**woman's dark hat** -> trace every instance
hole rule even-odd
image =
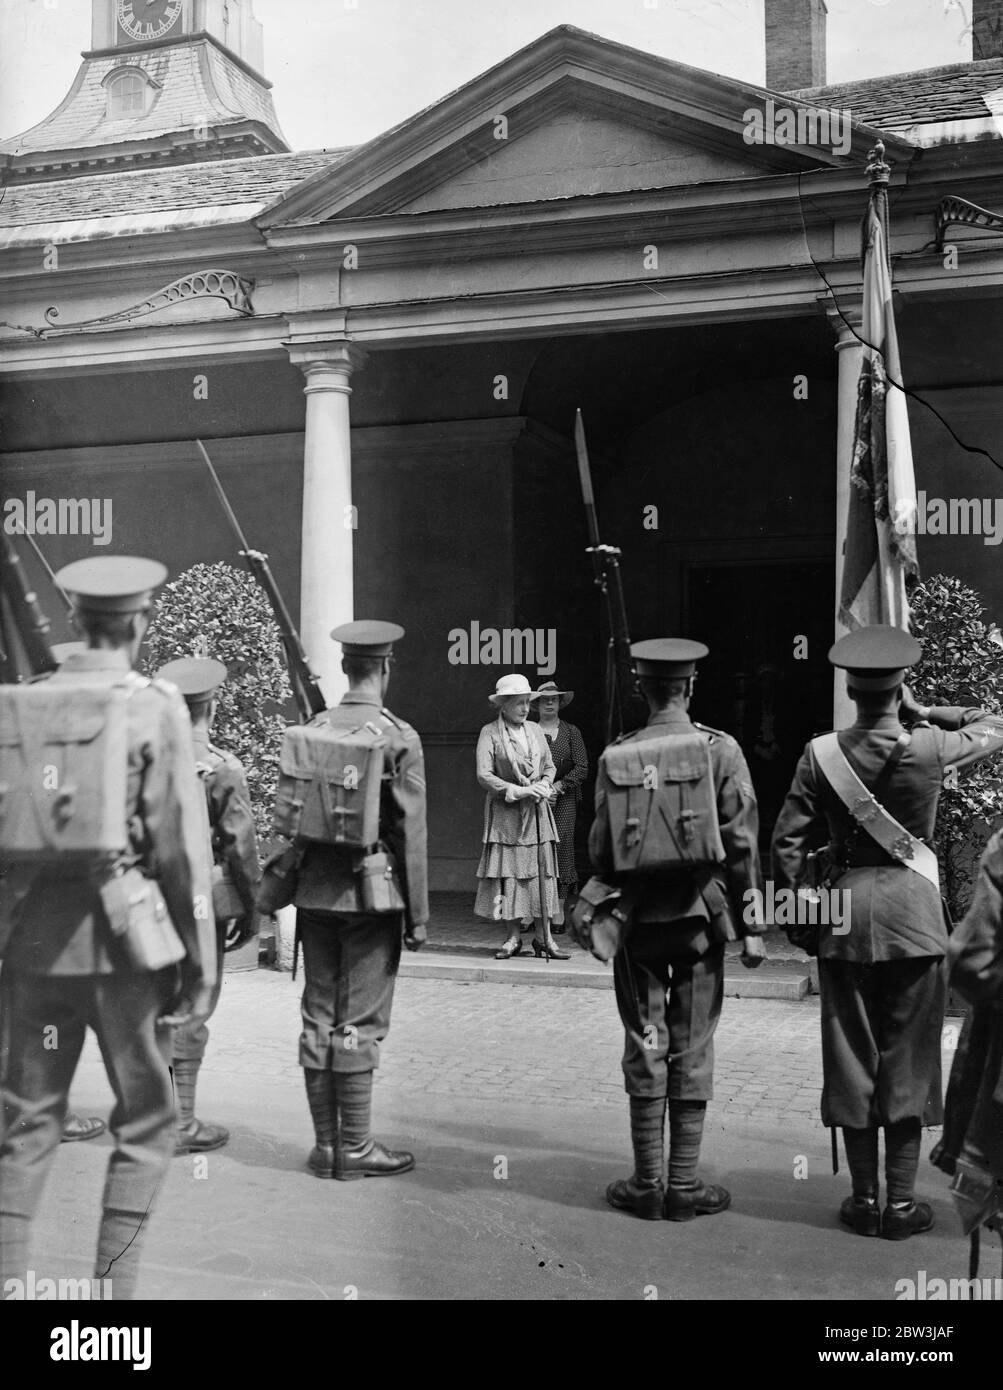
[[[548,681],[539,687],[535,693],[537,698],[551,698],[555,696],[559,698],[559,708],[562,709],[574,699],[574,690],[560,690],[554,681]]]

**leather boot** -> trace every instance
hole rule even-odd
[[[338,1181],[349,1181],[372,1176],[392,1176],[409,1171],[415,1167],[414,1155],[408,1152],[390,1150],[371,1138],[366,1144],[357,1149],[338,1147],[336,1170],[333,1175]]]
[[[65,1118],[61,1138],[61,1142],[85,1141],[100,1136],[106,1130],[106,1122],[96,1117],[84,1118],[71,1111]]]
[[[175,1058],[172,1069],[177,1111],[177,1129],[175,1155],[207,1152],[223,1147],[229,1140],[229,1132],[224,1126],[199,1121],[194,1114],[194,1108],[198,1074],[201,1067],[201,1058]]]
[[[878,1194],[855,1194],[848,1197],[842,1202],[840,1210],[840,1220],[859,1235],[867,1237],[877,1237],[881,1231],[881,1218],[877,1195]]]
[[[930,1204],[913,1201],[908,1206],[886,1205],[881,1220],[881,1232],[886,1240],[905,1240],[913,1235],[927,1232],[934,1226],[934,1216]]]
[[[308,1102],[315,1132],[316,1144],[308,1159],[308,1166],[318,1178],[330,1179],[335,1177],[337,1135],[338,1129],[334,1077],[329,1071],[307,1068],[304,1073]]]
[[[669,1187],[665,1195],[664,1211],[665,1219],[672,1221],[688,1221],[700,1215],[721,1213],[731,1205],[731,1194],[721,1186],[703,1184],[702,1180],[695,1189],[689,1190]]]
[[[632,1177],[614,1182],[607,1187],[606,1200],[615,1209],[629,1211],[642,1219],[662,1220],[665,1193],[664,1176],[664,1128],[666,1101],[664,1097],[655,1098],[631,1096],[629,1100],[631,1137],[635,1167]]]

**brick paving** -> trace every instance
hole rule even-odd
[[[726,999],[717,1039],[716,1098],[709,1109],[702,1172],[733,1190],[733,1209],[720,1219],[680,1227],[641,1222],[608,1209],[603,1196],[607,1182],[630,1171],[627,1111],[619,1066],[621,1039],[613,996],[605,991],[401,979],[376,1090],[373,1123],[383,1141],[415,1150],[417,1170],[389,1183],[319,1183],[304,1170],[312,1136],[297,1054],[300,985],[284,973],[254,970],[227,975],[199,1087],[199,1115],[231,1128],[231,1144],[204,1159],[175,1159],[151,1225],[139,1293],[152,1299],[316,1300],[367,1299],[628,1300],[648,1297],[653,1286],[659,1299],[893,1299],[896,1279],[922,1268],[938,1276],[962,1276],[967,1253],[941,1176],[922,1163],[919,1194],[934,1203],[938,1228],[917,1249],[858,1239],[839,1227],[835,1214],[847,1180],[829,1174],[828,1141],[819,1116],[818,1001]],[[90,1270],[110,1139],[60,1147],[36,1228],[35,1267],[50,1276],[84,1277]],[[111,1099],[96,1045],[89,1038],[71,1096],[81,1113],[108,1115]]]

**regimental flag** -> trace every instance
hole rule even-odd
[[[917,501],[906,397],[903,390],[886,247],[886,234],[876,198],[872,197],[864,225],[864,255],[862,339],[866,342],[859,380],[843,572],[839,608],[839,620],[850,629],[878,623],[909,629],[909,610],[905,581],[919,575],[915,540]]]

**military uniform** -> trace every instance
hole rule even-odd
[[[970,1232],[992,1217],[997,1228],[1003,1231],[1003,829],[991,838],[983,855],[971,904],[949,945],[947,959],[950,983],[972,1004],[958,1043],[948,1089],[943,1137],[931,1154],[931,1162],[955,1177],[954,1193],[964,1228]]]
[[[105,1121],[97,1117],[84,1118],[69,1110],[65,1118],[61,1138],[63,1142],[77,1142],[99,1137],[107,1127]],[[74,641],[50,645],[50,651],[59,666],[71,655],[87,650],[86,643]],[[50,672],[42,677],[36,677],[32,679],[47,679]]]
[[[614,959],[614,982],[617,1004],[625,1030],[623,1070],[630,1103],[635,1155],[635,1178],[608,1189],[610,1203],[649,1218],[685,1219],[725,1208],[728,1198],[723,1189],[699,1185],[695,1173],[706,1103],[712,1098],[713,1038],[722,1007],[725,941],[760,935],[762,928],[747,924],[743,910],[745,892],[760,888],[757,805],[747,765],[738,743],[728,735],[692,722],[685,704],[674,702],[652,713],[645,727],[621,738],[622,744],[703,732],[709,743],[719,825],[727,861],[716,870],[618,875],[614,872],[606,774],[600,762],[589,848],[593,868],[607,883],[624,885],[632,905],[632,927]],[[707,648],[700,643],[666,639],[632,645],[639,678],[690,679]],[[668,1194],[664,1192],[661,1145],[667,1099],[671,1134]]]
[[[799,888],[805,879],[808,852],[827,845],[831,859],[828,887],[848,895],[849,915],[843,923],[820,926],[818,936],[823,1065],[822,1119],[826,1125],[843,1127],[856,1200],[843,1203],[842,1220],[862,1234],[878,1235],[882,1225],[877,1208],[877,1127],[886,1128],[886,1171],[890,1194],[883,1233],[894,1240],[915,1233],[923,1224],[903,1231],[895,1212],[915,1209],[912,1193],[922,1120],[934,1125],[942,1121],[940,1039],[945,999],[941,962],[949,941],[939,886],[908,865],[919,860],[908,848],[908,837],[923,846],[931,841],[942,783],[949,769],[964,767],[1003,748],[1003,719],[980,710],[950,707],[921,710],[924,720],[908,735],[891,706],[878,714],[859,709],[855,724],[837,735],[838,746],[866,789],[907,834],[902,837],[908,857],[898,860],[874,839],[853,816],[818,765],[810,744],[800,761],[773,836],[773,861],[778,887]],[[832,664],[847,670],[851,690],[878,697],[894,691],[922,651],[914,638],[899,630],[876,624],[841,639],[829,652]]]
[[[213,697],[228,675],[225,665],[213,658],[178,658],[159,669],[157,677],[175,684],[188,704],[193,718],[192,740],[195,763],[206,797],[214,879],[226,875],[246,934],[253,919],[255,895],[260,875],[256,832],[245,772],[239,758],[214,746],[209,739],[209,722],[197,713]],[[178,1154],[212,1151],[226,1144],[230,1133],[222,1126],[197,1120],[194,1113],[197,1078],[209,1039],[207,1020],[217,1008],[222,987],[224,943],[230,917],[217,917],[217,980],[210,999],[208,1016],[181,1026],[175,1031],[173,1078],[177,1093]]]
[[[368,722],[381,729],[386,739],[380,807],[380,837],[393,858],[406,906],[404,912],[367,913],[354,870],[356,856],[350,851],[319,844],[306,846],[300,863],[295,901],[305,972],[300,1053],[317,1140],[309,1165],[317,1176],[343,1179],[405,1171],[415,1163],[411,1154],[387,1152],[368,1132],[372,1072],[379,1064],[379,1045],[387,1035],[402,938],[414,949],[421,943],[428,918],[425,779],[422,747],[415,729],[379,704],[371,687],[350,690],[339,703],[311,721],[348,733]],[[387,659],[404,630],[393,624],[359,621],[335,629],[331,636],[342,644],[345,657]]]
[[[142,971],[133,965],[106,912],[103,891],[112,875],[69,866],[26,872],[26,890],[17,905],[0,988],[0,1082],[4,1128],[0,1157],[0,1273],[24,1277],[29,1224],[36,1210],[66,1114],[68,1093],[89,1025],[95,1031],[116,1102],[109,1124],[116,1144],[108,1166],[95,1275],[111,1278],[115,1298],[131,1297],[145,1224],[157,1197],[174,1145],[174,1106],[169,1069],[171,1028],[163,1018],[176,1000],[190,1008],[205,978],[212,979],[211,962],[204,961],[199,909],[210,893],[196,833],[199,789],[191,766],[189,717],[176,691],[133,675],[125,646],[72,654],[50,679],[52,684],[132,685],[127,705],[128,751],[127,809],[131,848],[120,868],[155,876],[178,939],[177,966]],[[156,562],[110,557],[67,565],[56,578],[83,613],[134,614],[147,609],[152,589],[164,581],[166,570]]]

